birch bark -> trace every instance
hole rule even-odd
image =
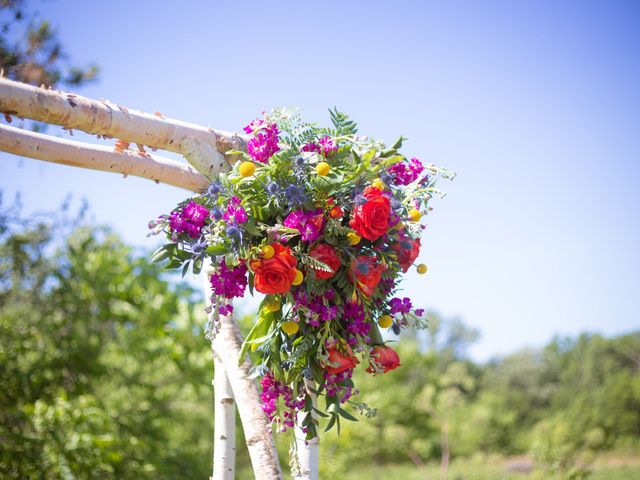
[[[131,175],[152,180],[158,183],[163,183],[192,191],[200,191],[206,189],[209,183],[207,179],[188,164],[179,162],[156,155],[141,155],[135,152],[128,151],[117,154],[112,147],[98,145],[58,138],[0,124],[0,150],[22,156],[54,163],[89,169]]]
[[[295,432],[296,449],[298,460],[298,466],[299,470],[294,477],[295,480],[318,480],[319,476],[319,437],[317,436],[308,441],[305,441],[306,435],[302,429],[302,424],[307,414],[297,413]],[[311,397],[314,408],[317,408],[317,395],[314,393],[315,387],[312,382],[305,380],[305,384],[307,391]],[[317,415],[314,413],[309,413],[315,420],[317,420]]]
[[[222,364],[236,399],[239,413],[256,480],[276,480],[282,478],[282,473],[273,437],[270,431],[268,419],[262,410],[258,387],[256,382],[249,378],[251,365],[248,358],[239,363],[242,339],[237,322],[230,316],[221,316],[217,319],[219,327],[212,343],[212,348],[216,357]],[[212,272],[211,263],[207,262],[203,267],[207,288],[211,288],[208,279]],[[207,296],[212,296],[210,291]]]
[[[247,136],[166,118],[161,113],[151,114],[127,108],[105,100],[98,101],[70,93],[40,88],[6,79],[0,77],[0,112],[51,124],[60,125],[68,129],[77,129],[91,134],[95,134],[183,154],[191,148],[185,144],[185,139],[193,139],[206,144],[222,154],[230,150],[244,150]],[[224,156],[205,159],[208,163],[207,171],[219,171],[225,168]],[[227,155],[226,160],[233,163],[236,159],[236,155]]]

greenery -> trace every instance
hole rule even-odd
[[[208,478],[211,466],[212,425],[212,361],[202,330],[205,320],[199,294],[146,260],[148,253],[127,246],[107,229],[88,226],[63,215],[24,219],[12,210],[0,215],[0,478],[82,479],[87,478]],[[640,478],[637,455],[640,450],[640,332],[611,338],[588,334],[555,340],[542,349],[524,351],[484,364],[471,361],[465,353],[478,334],[457,320],[443,320],[431,312],[429,329],[418,334],[407,333],[398,347],[403,366],[375,379],[358,368],[355,380],[362,392],[354,398],[380,411],[376,418],[342,423],[341,435],[326,433],[321,442],[321,478],[363,479],[388,478],[437,478],[443,448],[442,433],[446,425],[451,459],[449,479],[525,479],[580,478],[625,479]],[[247,452],[239,447],[238,478],[251,478]],[[288,438],[278,438],[283,466],[287,465]]]
[[[25,0],[0,0],[0,67],[8,78],[38,86],[43,85],[48,87],[61,86],[78,86],[96,79],[98,68],[94,65],[84,68],[69,64],[68,56],[59,40],[55,28],[46,20],[40,19],[38,13],[30,10]]]

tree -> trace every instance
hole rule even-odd
[[[39,19],[37,13],[33,13],[27,8],[25,0],[0,0],[0,67],[8,78],[35,85],[43,85],[47,87],[64,86],[79,86],[87,82],[95,80],[99,69],[94,65],[84,68],[72,65],[68,61],[68,56],[58,38],[56,31],[47,20]]]
[[[188,286],[170,281],[158,267],[147,262],[145,252],[136,254],[107,229],[83,226],[60,217],[50,225],[40,219],[23,220],[0,214],[0,439],[0,477],[10,478],[206,478],[210,471],[210,443],[212,435],[210,381],[212,373],[209,346],[201,332],[204,320],[198,300],[200,296]]]

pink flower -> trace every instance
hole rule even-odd
[[[324,136],[318,143],[319,148],[323,156],[327,157],[334,154],[338,150],[338,146],[332,138],[328,136]]]
[[[262,163],[266,163],[271,156],[280,150],[278,143],[278,137],[279,131],[275,123],[265,125],[264,121],[259,119],[252,122],[243,129],[247,133],[252,133],[253,137],[247,142],[247,151],[254,161]]]
[[[210,278],[213,294],[221,296],[230,299],[236,297],[243,297],[247,283],[247,266],[243,263],[234,268],[229,269],[223,260],[217,272],[212,274]]]
[[[185,232],[192,238],[197,238],[199,235],[209,215],[209,210],[205,207],[191,200],[183,209],[182,211],[175,211],[171,213],[169,220],[170,227],[173,232],[179,234]]]
[[[318,209],[310,212],[305,212],[301,210],[294,211],[289,213],[283,222],[286,227],[298,230],[301,234],[301,238],[304,242],[311,243],[317,240],[321,235],[324,224],[324,217],[322,213],[322,209]]]
[[[407,185],[415,181],[424,170],[424,167],[420,160],[416,158],[412,158],[409,162],[400,162],[388,168],[387,172],[393,176],[396,184],[403,185]]]

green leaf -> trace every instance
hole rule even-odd
[[[162,261],[168,258],[172,255],[174,244],[165,244],[156,250],[153,254],[151,258],[151,263],[157,263]]]
[[[181,274],[183,278],[184,278],[189,268],[191,262],[186,262],[183,267],[182,269],[182,273]]]
[[[359,420],[358,419],[345,410],[340,407],[338,407],[338,413],[344,418],[351,421],[357,422]]]
[[[334,425],[338,416],[334,414],[335,415],[332,415],[324,431],[325,432],[329,431]]]
[[[203,263],[203,257],[198,257],[193,261],[193,265],[192,270],[195,275],[199,274],[201,271]]]
[[[227,251],[226,247],[222,244],[217,244],[219,245],[212,245],[208,247],[207,246],[206,252],[208,255],[213,256],[224,255]]]

